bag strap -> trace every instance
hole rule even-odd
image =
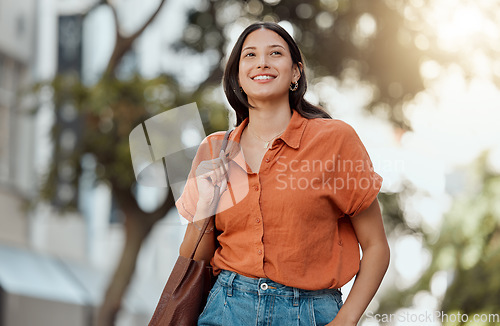
[[[209,223],[212,218],[215,218],[215,214],[208,218],[206,219],[202,227],[201,228],[196,244],[190,256],[191,259],[193,259],[196,251],[204,235]],[[227,146],[229,137],[232,131],[233,130],[229,130],[225,133],[221,148],[221,151],[225,151]],[[216,200],[215,207],[217,207],[218,202],[219,198],[218,197],[214,200]],[[215,185],[215,190],[219,190],[219,186]],[[218,193],[218,191],[215,191],[215,193]]]

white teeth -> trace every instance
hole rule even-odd
[[[265,75],[260,75],[255,77],[252,79],[257,80],[264,80],[271,79],[275,78],[273,76]]]

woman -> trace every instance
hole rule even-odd
[[[237,116],[237,126],[229,138],[242,151],[231,161],[214,144],[222,139],[224,132],[210,134],[199,149],[184,191],[176,204],[181,215],[191,221],[180,249],[180,255],[188,255],[204,219],[216,212],[215,224],[219,246],[214,245],[213,236],[205,236],[194,259],[210,260],[218,279],[211,292],[197,325],[356,325],[378,288],[389,264],[389,250],[382,222],[377,196],[382,180],[373,170],[368,154],[354,130],[344,122],[332,119],[325,111],[307,102],[303,97],[307,87],[302,58],[296,43],[282,27],[273,23],[255,23],[246,28],[239,37],[228,60],[223,80],[225,93]],[[342,303],[340,287],[357,276],[346,302]],[[206,233],[214,232],[214,221],[210,221]],[[364,253],[361,262],[358,243]],[[218,207],[214,205],[220,195]]]

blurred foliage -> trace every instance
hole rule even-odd
[[[469,191],[463,197],[456,201],[450,212],[447,214],[440,237],[432,249],[435,259],[428,273],[444,270],[453,270],[450,287],[449,287],[443,300],[442,308],[446,311],[459,310],[470,315],[474,313],[498,313],[500,305],[500,276],[498,272],[500,261],[500,175],[488,172],[485,156],[477,163],[477,172],[482,178],[479,182],[480,189],[476,192]]]
[[[437,239],[432,239],[421,230],[416,233],[424,236],[426,248],[433,257],[430,265],[416,283],[409,287],[402,290],[394,286],[383,300],[377,310],[383,313],[393,312],[402,307],[412,305],[414,295],[422,290],[432,292],[433,282],[447,282],[447,288],[442,298],[441,305],[441,310],[451,314],[459,312],[470,316],[469,323],[474,314],[497,314],[500,306],[500,276],[497,271],[500,263],[500,200],[500,175],[490,172],[487,165],[487,155],[484,155],[468,173],[469,178],[467,188],[454,202],[450,210],[446,213]],[[436,280],[438,276],[442,276],[440,280]],[[433,286],[438,287],[443,284]]]
[[[396,234],[400,235],[407,234],[422,234],[423,232],[420,227],[410,226],[405,219],[404,212],[401,210],[403,198],[415,193],[417,191],[408,183],[403,186],[401,191],[397,193],[385,192],[379,192],[378,199],[382,210],[382,214],[384,218],[384,226],[387,234]]]

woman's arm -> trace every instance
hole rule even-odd
[[[333,326],[338,325],[356,325],[378,289],[388,267],[389,263],[390,252],[382,220],[379,204],[376,198],[368,208],[351,219],[355,232],[362,249],[363,254],[359,270],[352,288],[345,303],[334,320],[327,325]]]
[[[188,224],[184,238],[179,251],[180,255],[186,257],[190,256],[198,238],[201,229],[207,218],[211,219],[196,251],[194,260],[203,260],[210,261],[213,256],[216,249],[214,231],[214,217],[220,196],[227,186],[227,173],[228,163],[223,151],[221,151],[218,158],[201,162],[197,168],[196,173],[197,188],[199,196],[193,222]]]
[[[184,238],[179,250],[180,256],[189,257],[192,251],[200,232],[200,230],[204,223],[209,210],[208,209],[201,208],[199,204],[193,220],[196,221],[188,224]],[[205,260],[209,262],[213,256],[216,249],[215,245],[214,226],[213,217],[206,229],[209,233],[205,233],[195,253],[194,260]]]

